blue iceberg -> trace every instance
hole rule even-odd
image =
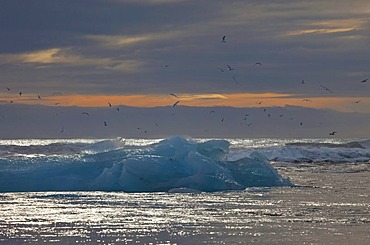
[[[234,161],[227,161],[230,144],[227,140],[211,140],[201,143],[176,136],[148,146],[126,147],[122,144],[107,151],[107,143],[94,145],[99,148],[95,150],[93,145],[89,146],[89,151],[94,153],[86,154],[83,150],[79,156],[68,157],[44,156],[33,159],[13,159],[11,165],[4,163],[0,169],[0,191],[71,191],[84,190],[89,191],[93,190],[135,192],[207,192],[231,190],[242,190],[249,187],[292,186],[291,181],[280,176],[276,170],[272,167],[266,157],[258,152],[254,152],[250,156]]]

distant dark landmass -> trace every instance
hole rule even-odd
[[[121,106],[100,108],[73,107],[29,105],[22,105],[11,104],[7,105],[0,105],[0,139],[25,138],[110,138],[114,137],[137,138],[162,138],[174,135],[180,135],[192,137],[231,138],[264,137],[296,137],[316,138],[321,137],[360,138],[370,138],[370,114],[352,113],[346,113],[329,110],[312,109],[294,106],[276,107],[243,108],[221,107],[190,107],[178,105],[174,107],[170,106],[165,107],[143,108]],[[328,135],[333,132],[337,132],[333,135]]]

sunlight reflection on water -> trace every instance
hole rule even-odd
[[[237,191],[195,194],[96,192],[49,192],[27,193],[0,193],[0,242],[7,244],[42,243],[92,243],[125,244],[245,244],[246,241],[265,244],[270,242],[291,243],[304,241],[324,244],[323,240],[330,241],[356,238],[360,243],[369,237],[368,230],[370,222],[370,212],[369,195],[364,195],[362,186],[348,186],[349,177],[345,182],[340,174],[324,175],[330,180],[330,184],[324,183],[319,173],[306,173],[296,172],[296,176],[291,173],[291,177],[297,181],[304,175],[307,182],[314,180],[322,187],[272,188],[252,188],[245,191]],[[369,172],[351,173],[352,182],[365,181],[369,182]]]

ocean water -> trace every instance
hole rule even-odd
[[[370,140],[353,139],[186,139],[179,136],[166,139],[110,139],[0,140],[0,244],[67,244],[71,243],[94,244],[322,244],[368,244],[370,237]]]

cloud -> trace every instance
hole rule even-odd
[[[367,21],[362,18],[358,19],[344,19],[346,20],[337,19],[331,20],[315,21],[303,24],[302,29],[287,32],[286,35],[291,36],[299,35],[316,34],[322,34],[343,33],[350,32],[358,30],[362,30],[366,28]]]
[[[87,35],[83,37],[87,39],[95,41],[105,47],[112,48],[120,48],[138,44],[148,42],[153,42],[158,41],[169,40],[179,38],[184,35],[184,31],[168,31],[170,32],[165,32],[151,33],[139,35],[130,35],[132,36],[126,35]]]
[[[73,53],[71,49],[53,48],[51,49],[41,50],[37,51],[18,54],[0,54],[0,63],[4,64],[8,63],[12,64],[17,63],[29,63],[38,65],[57,64],[61,64],[75,66],[94,66],[105,69],[117,71],[134,72],[138,70],[144,63],[136,60],[121,60],[109,58],[91,57],[87,57]]]
[[[189,0],[110,0],[111,2],[122,3],[142,4],[147,4],[151,5],[156,4],[173,4],[187,1]]]

